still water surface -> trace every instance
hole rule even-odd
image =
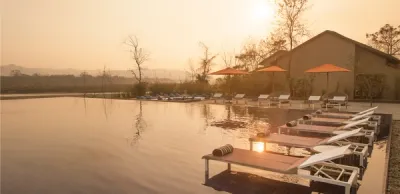
[[[93,193],[98,194],[121,193],[226,193],[204,185],[204,161],[200,158],[219,146],[229,143],[236,147],[249,149],[248,137],[258,131],[263,131],[269,122],[273,129],[289,120],[299,118],[305,112],[290,110],[233,107],[225,105],[215,105],[196,103],[191,104],[118,100],[71,98],[59,98],[1,101],[1,141],[1,185],[3,194],[38,193]],[[282,180],[299,184],[308,184],[303,179],[234,166],[234,170],[242,170],[276,180]],[[228,119],[241,123],[239,128],[228,128],[213,126],[214,122]],[[211,162],[211,177],[227,168],[224,164]]]

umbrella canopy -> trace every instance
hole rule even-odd
[[[258,70],[260,72],[286,72],[286,70],[281,68],[282,67],[276,66],[271,66]]]
[[[232,68],[229,67],[212,73],[209,73],[209,75],[228,75],[228,80],[230,80],[230,75],[246,75],[250,73],[240,70],[239,70]],[[229,92],[230,94],[232,89],[232,85],[230,82],[229,84]]]
[[[326,73],[327,79],[327,91],[329,87],[329,73],[334,72],[350,72],[350,70],[337,66],[336,66],[332,64],[324,64],[310,69],[304,72],[309,73]]]
[[[243,75],[248,74],[250,73],[240,70],[239,70],[232,68],[229,67],[209,74],[210,75]]]
[[[271,66],[258,70],[258,72],[272,72],[272,91],[274,91],[274,73],[277,72],[286,72],[286,70],[281,68],[282,67],[276,66]]]
[[[332,64],[324,64],[310,69],[305,72],[310,73],[322,73],[339,72],[350,72],[350,70],[337,66],[336,66]]]

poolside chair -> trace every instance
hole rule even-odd
[[[218,99],[222,99],[223,94],[221,93],[216,93],[210,98],[214,100],[214,103],[216,103]]]
[[[303,118],[299,119],[299,123],[313,125],[320,125],[337,126],[341,126],[347,124],[353,123],[354,121],[363,120],[363,123],[359,123],[358,125],[362,125],[365,128],[371,129],[375,131],[376,134],[380,134],[379,133],[378,121],[374,121],[372,116],[373,112],[374,111],[372,111],[362,114],[363,115],[358,115],[349,119],[337,118],[328,118],[311,116],[311,118],[307,119]]]
[[[345,106],[347,110],[347,105],[348,105],[347,101],[347,97],[345,96],[335,96],[331,99],[328,99],[328,100],[325,105],[326,111],[329,106],[338,106],[339,108],[339,112],[340,110],[342,105],[346,105]]]
[[[318,111],[312,114],[316,117],[329,118],[333,118],[346,119],[350,119],[367,113],[370,112],[374,113],[374,111],[379,107],[377,106],[372,108],[356,113],[338,112],[328,112]],[[373,121],[377,121],[378,123],[379,126],[381,122],[381,116],[377,115],[371,115],[371,120]]]
[[[359,174],[359,168],[355,167],[331,163],[329,161],[343,157],[350,151],[349,149],[350,145],[330,150],[304,158],[294,156],[286,155],[264,152],[260,153],[244,149],[234,148],[231,153],[221,156],[215,156],[212,154],[206,155],[201,158],[205,160],[205,183],[207,183],[209,176],[209,161],[212,160],[227,163],[227,170],[231,172],[231,164],[239,165],[284,174],[294,175],[317,182],[321,182],[333,185],[342,186],[345,188],[345,194],[350,194],[352,189],[356,189],[358,187],[357,178]]]
[[[236,105],[237,104],[239,100],[246,100],[244,99],[245,95],[246,94],[236,94],[233,99],[236,101]],[[245,103],[246,105],[246,101],[244,101]]]
[[[289,134],[292,133],[298,134],[300,133],[317,134],[325,136],[330,136],[339,134],[344,133],[349,130],[356,128],[363,127],[363,128],[360,132],[355,135],[352,135],[357,137],[355,142],[368,144],[369,146],[373,146],[373,142],[375,141],[376,130],[369,130],[365,129],[363,123],[368,122],[368,118],[364,119],[351,122],[347,124],[343,124],[339,126],[330,126],[316,125],[312,125],[297,123],[297,125],[289,127],[285,124],[278,127],[278,133],[280,134],[284,132]]]
[[[277,100],[278,102],[278,107],[282,106],[281,105],[281,104],[286,103],[288,103],[290,107],[291,105],[291,101],[289,100],[290,96],[291,95],[280,95]]]
[[[271,95],[266,94],[262,94],[260,95],[259,96],[257,100],[258,100],[258,105],[261,105],[262,103],[262,101],[268,101],[269,104],[269,96]]]
[[[254,136],[249,138],[250,144],[250,150],[253,150],[253,142],[264,142],[264,150],[266,150],[266,143],[276,144],[279,146],[283,146],[288,148],[288,155],[290,155],[290,148],[305,148],[315,152],[322,146],[329,146],[329,148],[333,148],[339,146],[351,145],[350,148],[357,157],[354,162],[348,164],[358,166],[364,168],[366,167],[366,160],[369,154],[368,149],[368,144],[358,143],[352,142],[349,138],[356,135],[360,132],[362,128],[360,128],[353,130],[349,131],[330,137],[325,138],[315,137],[309,137],[297,136],[281,134],[270,134],[264,137]]]
[[[308,104],[309,106],[312,105],[312,109],[314,110],[315,108],[315,104],[321,102],[320,99],[321,101],[321,96],[309,96],[308,100],[306,100],[304,104]],[[301,103],[301,108],[303,108],[302,106],[304,105],[302,104]]]

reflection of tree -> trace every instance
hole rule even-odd
[[[111,99],[103,98],[102,101],[104,116],[105,114],[106,119],[108,119],[108,115],[111,114],[112,107],[112,102],[113,100]],[[107,105],[108,107],[108,101],[111,105],[111,107],[108,108]]]
[[[227,111],[227,120],[231,120],[231,106],[230,105],[226,105],[225,108]]]
[[[232,106],[232,111],[235,115],[236,118],[238,114],[239,117],[246,117],[247,113],[247,107],[239,106]]]
[[[206,130],[208,125],[209,125],[209,120],[213,118],[213,116],[211,112],[209,104],[203,104],[202,111],[201,110],[202,116],[203,116],[205,120],[205,124],[203,129],[204,131]]]
[[[135,134],[131,137],[133,138],[128,138],[128,140],[130,143],[130,145],[134,145],[136,142],[140,140],[142,134],[145,130],[146,126],[147,126],[145,121],[143,119],[143,112],[142,101],[139,101],[139,113],[136,115],[134,125],[133,123],[133,128],[135,132]]]

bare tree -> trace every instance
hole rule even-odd
[[[86,86],[86,81],[88,80],[86,80],[88,76],[88,73],[85,71],[83,71],[80,75],[81,79],[82,77],[83,82],[84,92],[84,96],[86,96],[87,89]]]
[[[374,33],[368,34],[367,32],[366,37],[368,39],[371,46],[388,54],[394,56],[396,55],[400,55],[400,24],[398,27],[394,27],[389,24],[387,24],[382,27],[381,27],[379,31]]]
[[[236,65],[236,67],[244,69],[248,71],[252,71],[257,69],[261,61],[263,60],[271,54],[271,50],[269,47],[268,39],[257,41],[259,42],[250,39],[247,43],[243,45],[242,52],[238,55],[235,57],[239,60],[239,65]]]
[[[196,76],[197,81],[205,83],[208,83],[208,74],[209,74],[211,70],[212,62],[217,56],[217,54],[212,54],[209,50],[209,49],[204,43],[200,42],[199,44],[203,49],[203,55],[200,59],[200,67],[198,68],[198,72],[199,72]]]
[[[291,50],[300,43],[301,39],[302,38],[309,35],[309,32],[304,22],[301,17],[308,8],[308,0],[276,0],[278,6],[279,26],[279,30],[285,38],[288,44],[288,49]]]
[[[235,56],[234,51],[233,54],[227,53],[228,52],[223,52],[223,56],[222,54],[221,58],[224,63],[225,67],[233,67],[237,65],[237,60],[238,60]]]
[[[284,39],[288,45],[288,50],[290,51],[302,41],[302,38],[309,36],[309,32],[303,20],[302,21],[302,16],[308,8],[308,0],[276,0],[278,7],[278,11],[279,21],[278,19],[279,27],[277,33],[281,35]],[[291,77],[291,73],[292,53],[290,52],[289,54],[288,71],[287,75],[290,91],[292,95],[293,92],[293,84],[294,80]]]
[[[136,65],[136,69],[134,69],[130,70],[133,75],[140,85],[142,83],[143,73],[143,68],[144,70],[143,64],[147,61],[149,60],[149,53],[139,46],[139,44],[138,40],[136,36],[129,36],[125,42],[126,45],[130,47],[129,51],[131,54],[131,56],[134,61]]]
[[[278,32],[271,32],[267,38],[261,40],[259,44],[259,47],[261,51],[262,55],[266,56],[267,57],[281,50],[288,50],[287,47],[287,42],[284,36]]]
[[[193,62],[191,58],[189,58],[188,61],[187,66],[188,64],[188,70],[186,70],[186,73],[192,82],[196,79],[197,70],[196,69],[194,66]]]

